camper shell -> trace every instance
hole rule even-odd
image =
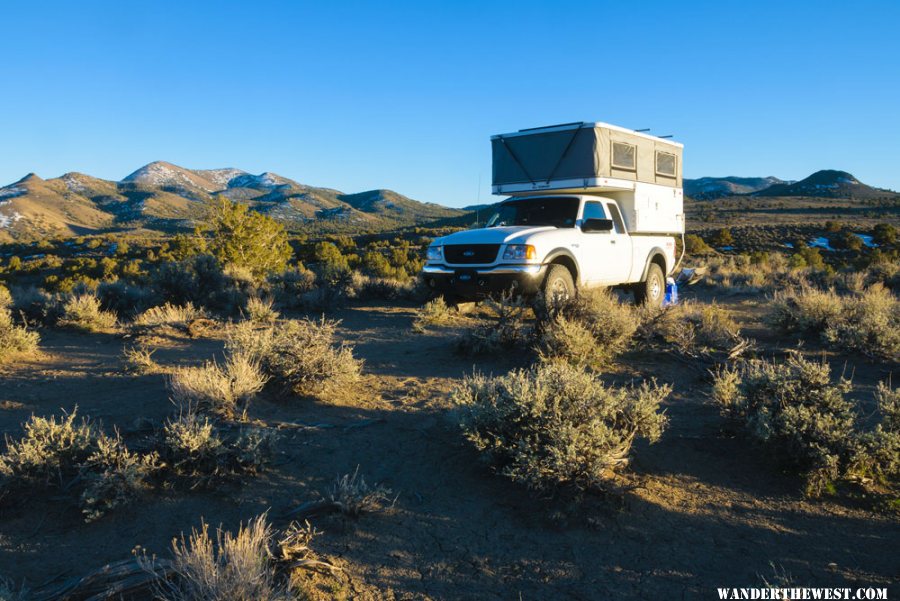
[[[636,234],[684,234],[682,174],[683,144],[601,122],[580,122],[524,130],[491,136],[493,163],[492,186],[493,194],[516,196],[558,194],[591,194],[615,200],[619,203],[628,232]]]

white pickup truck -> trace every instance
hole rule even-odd
[[[502,203],[484,228],[458,232],[435,240],[428,249],[423,275],[427,283],[453,301],[471,300],[513,289],[525,295],[533,295],[540,291],[551,302],[574,295],[577,288],[597,286],[624,286],[634,291],[635,301],[658,305],[663,299],[666,277],[675,267],[675,237],[659,235],[631,235],[627,232],[617,203],[613,199],[586,195],[511,198]]]
[[[423,275],[425,282],[452,302],[476,299],[512,289],[527,296],[542,292],[549,303],[574,295],[579,288],[599,286],[631,289],[637,302],[658,305],[663,302],[667,277],[677,266],[675,237],[684,233],[683,196],[681,185],[682,144],[602,123],[578,123],[525,130],[493,137],[493,192],[513,196],[500,203],[484,228],[457,232],[434,240],[427,252]]]

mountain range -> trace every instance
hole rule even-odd
[[[744,195],[766,197],[806,197],[856,199],[863,200],[881,198],[894,198],[900,196],[897,192],[869,186],[861,182],[850,173],[838,170],[821,170],[800,181],[786,181],[773,177],[706,177],[695,179],[684,179],[683,183],[685,195],[698,200],[712,200],[723,197]]]
[[[328,188],[309,186],[270,172],[255,175],[236,168],[196,170],[183,168],[167,162],[157,161],[144,166],[119,181],[112,181],[74,172],[46,180],[32,173],[12,184],[0,188],[0,239],[28,239],[52,236],[80,235],[112,229],[142,228],[165,231],[189,228],[202,211],[202,201],[217,195],[247,203],[253,208],[282,221],[293,231],[313,226],[322,231],[346,231],[359,232],[382,231],[459,216],[466,212],[412,199],[390,190],[374,190],[351,194]]]
[[[218,194],[248,204],[254,209],[280,220],[292,231],[359,233],[381,232],[414,225],[464,225],[487,218],[489,204],[456,209],[410,199],[394,191],[381,189],[349,194],[334,189],[309,186],[270,172],[255,175],[236,168],[208,169],[187,169],[167,162],[157,161],[144,166],[119,181],[106,180],[75,172],[45,180],[32,173],[12,184],[0,188],[0,242],[59,236],[82,235],[118,229],[144,229],[168,232],[190,229],[202,212],[202,202]],[[898,199],[900,194],[866,185],[847,172],[823,169],[796,183],[772,177],[708,177],[684,180],[685,195],[701,202],[727,197],[804,197],[866,200],[887,198]]]

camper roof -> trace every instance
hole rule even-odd
[[[511,133],[492,135],[491,140],[527,135],[531,135],[537,133],[547,133],[555,131],[562,131],[583,128],[604,128],[625,133],[655,141],[659,143],[671,145],[679,148],[683,148],[683,144],[669,139],[656,136],[603,122],[575,122],[569,123],[524,129]]]

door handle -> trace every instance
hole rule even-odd
[[[611,244],[616,244],[616,240],[611,240]]]

